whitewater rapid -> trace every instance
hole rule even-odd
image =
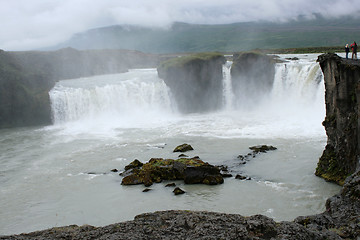
[[[161,210],[178,209],[213,211],[246,215],[263,214],[278,220],[291,220],[300,215],[308,215],[322,212],[327,198],[337,193],[339,187],[314,176],[316,165],[326,144],[326,134],[321,124],[325,117],[324,88],[323,77],[316,61],[317,55],[296,55],[300,60],[277,63],[274,84],[266,100],[250,108],[242,108],[234,102],[239,98],[231,90],[230,62],[224,65],[223,94],[223,108],[218,111],[204,114],[180,114],[170,90],[157,75],[156,69],[134,69],[125,73],[59,81],[50,93],[54,124],[50,126],[34,128],[6,129],[0,131],[0,235],[33,231],[58,226],[74,224],[80,225],[87,224],[99,226],[133,219],[136,214]],[[120,170],[135,159],[145,162],[154,157],[177,158],[178,154],[171,151],[181,143],[190,143],[195,150],[187,153],[190,157],[197,156],[213,165],[228,165],[234,175],[239,174],[251,177],[252,181],[241,181],[234,178],[226,178],[224,184],[215,186],[186,185],[179,181],[175,183],[187,192],[183,196],[174,196],[171,189],[165,188],[166,182],[152,185],[149,193],[143,193],[144,186],[121,186],[121,176],[109,170],[116,168]],[[237,156],[249,153],[249,147],[261,144],[274,145],[278,150],[259,155],[244,165],[239,165]],[[294,56],[281,55],[281,59]]]

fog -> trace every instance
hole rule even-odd
[[[0,49],[9,50],[27,50],[50,46],[66,40],[76,33],[94,28],[118,24],[125,24],[155,27],[168,28],[175,21],[191,23],[217,24],[264,20],[282,22],[292,19],[296,19],[300,16],[310,19],[314,17],[314,13],[323,15],[325,17],[360,16],[360,5],[354,0],[331,0],[327,1],[319,0],[260,0],[256,1],[248,0],[183,0],[179,1],[163,0],[135,0],[131,1],[117,0],[92,1],[88,0],[63,0],[59,1],[47,0],[12,0],[0,0],[0,28],[2,32],[0,36]]]

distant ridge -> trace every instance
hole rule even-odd
[[[191,24],[176,22],[168,29],[152,28],[148,28],[136,26],[122,26],[118,25],[88,30],[88,31],[76,34],[67,41],[45,50],[53,50],[68,47],[72,47],[78,49],[126,49],[135,50],[152,53],[167,53],[196,52],[217,51],[226,52],[243,51],[255,49],[269,49],[292,48],[314,47],[325,46],[343,46],[347,43],[351,43],[355,40],[360,42],[360,28],[359,19],[347,17],[328,19],[319,16],[315,19],[311,20],[295,20],[282,23],[266,22],[253,22],[213,25]]]

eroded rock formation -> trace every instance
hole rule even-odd
[[[255,104],[259,103],[261,100],[266,98],[268,93],[270,93],[273,85],[275,72],[275,60],[270,56],[263,54],[256,53],[252,52],[246,52],[239,54],[234,54],[233,64],[231,69],[232,85],[233,92],[236,99],[235,104],[238,106],[251,108]]]
[[[223,55],[216,53],[202,53],[189,56],[174,58],[162,63],[158,68],[158,74],[160,78],[162,78],[170,89],[176,100],[179,110],[184,113],[204,112],[217,110],[221,108],[222,104],[222,81],[223,77],[222,66],[226,61]]]
[[[359,133],[360,125],[359,119],[360,85],[360,64],[358,61],[346,60],[334,54],[324,54],[318,57],[319,62],[324,75],[325,85],[326,90],[325,94],[326,112],[326,117],[323,123],[328,138],[326,147],[319,161],[316,171],[316,175],[322,177],[328,181],[332,181],[342,185],[346,177],[354,173],[359,166],[360,137]]]

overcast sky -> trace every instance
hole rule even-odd
[[[275,21],[285,21],[289,19],[296,19],[300,14],[310,18],[313,13],[320,13],[326,17],[355,16],[360,16],[360,5],[358,0],[0,0],[0,49],[9,50],[29,50],[53,45],[66,40],[75,33],[84,31],[89,29],[117,24],[132,24],[155,27],[168,27],[175,21],[194,23],[215,24],[262,20]]]

